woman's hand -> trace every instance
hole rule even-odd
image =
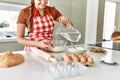
[[[40,42],[36,45],[39,45],[36,47],[38,47],[42,50],[46,51],[47,52],[52,52],[52,47],[46,44],[46,43],[43,39],[42,41],[38,41]]]
[[[68,18],[64,16],[61,16],[57,19],[59,23],[65,25],[63,26],[68,27],[69,24],[72,25],[72,23]]]

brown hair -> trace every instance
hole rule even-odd
[[[115,38],[120,36],[120,31],[116,31],[112,33],[111,38]]]
[[[31,0],[30,10],[28,22],[29,22],[28,25],[28,31],[31,31],[33,24],[32,25],[33,21],[33,7],[35,3],[34,4],[34,0]]]

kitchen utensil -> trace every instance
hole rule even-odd
[[[63,27],[58,30],[56,34],[57,37],[58,34],[61,35],[69,41],[74,42],[78,42],[79,41],[81,37],[81,33],[71,25],[69,23],[67,28]]]
[[[73,76],[71,77],[76,76],[83,74],[87,69],[87,67],[86,67],[80,63],[78,62],[73,62],[70,64],[71,63],[66,63],[62,61],[60,61],[56,63],[50,63],[46,68],[48,69],[46,69],[50,76],[54,78],[53,79],[57,80],[58,79],[70,77]]]
[[[67,41],[61,40],[54,40],[53,43],[54,47],[53,47],[52,51],[58,53],[56,52],[61,52],[65,50],[67,43]]]
[[[31,53],[33,53],[33,54],[38,56],[42,58],[47,61],[56,62],[57,62],[57,59],[52,56],[54,55],[51,55],[51,54],[39,49],[35,47],[30,47]]]
[[[66,49],[66,51],[72,54],[78,53],[79,54],[83,54],[87,52],[87,49],[83,48],[84,47],[75,46],[75,48],[71,46],[68,46]]]

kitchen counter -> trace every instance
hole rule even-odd
[[[0,42],[13,42],[17,41],[17,38],[15,37],[8,38],[4,37],[5,38],[0,38]]]
[[[117,41],[107,41],[99,42],[91,44],[87,44],[91,46],[101,47],[109,49],[116,50],[120,51],[120,40],[115,40]]]
[[[17,41],[16,32],[12,31],[1,31],[0,34],[0,42],[13,42]],[[27,31],[25,34],[25,38],[28,38]]]
[[[17,37],[0,37],[0,42],[17,42]],[[29,37],[24,37],[27,38]]]
[[[20,53],[24,55],[25,59],[25,61],[21,64],[13,67],[5,68],[0,68],[0,79],[3,80],[50,80],[50,76],[47,75],[44,69],[45,69],[42,63],[41,63],[37,61],[32,58],[31,57],[28,53],[27,55],[26,52],[22,51],[17,51],[17,53]],[[103,56],[106,54],[94,53],[88,51],[87,54],[88,54],[94,58],[95,62],[95,64],[93,66],[89,67],[88,68],[86,72],[79,76],[66,78],[64,79],[59,79],[62,80],[120,80],[120,75],[119,77],[120,71],[120,65],[116,66],[110,65],[102,64],[99,62],[102,56]],[[119,65],[120,63],[120,51],[110,50],[106,49],[113,54],[113,60],[117,62]],[[63,53],[53,53],[56,55],[60,55]]]

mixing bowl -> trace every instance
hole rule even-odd
[[[68,49],[66,49],[68,53],[75,54],[73,53],[83,54],[87,52],[87,49],[86,49],[82,47],[76,46],[77,47],[70,46],[68,47],[66,48]]]
[[[63,40],[54,40],[53,42],[54,46],[52,50],[54,52],[61,52],[65,50],[67,43],[67,41]]]

